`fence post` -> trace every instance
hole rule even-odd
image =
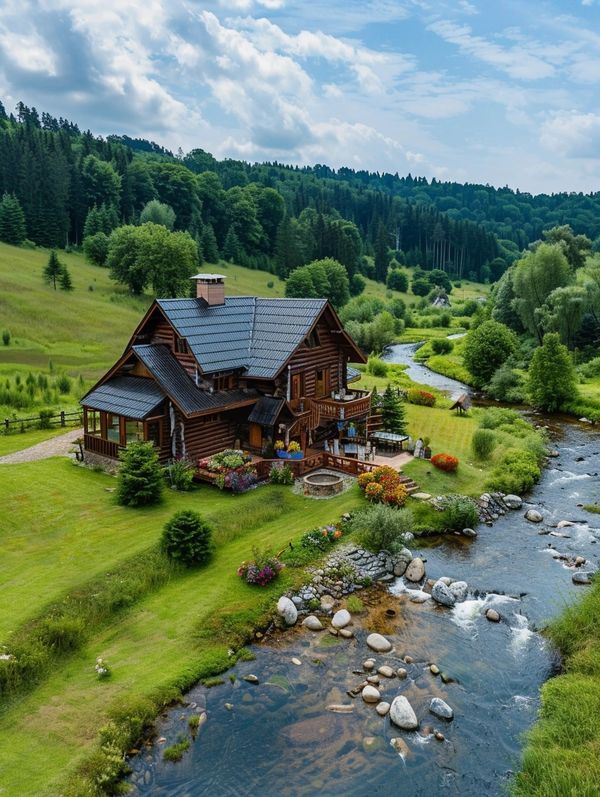
[[[61,427],[65,427],[65,414],[64,410],[61,410],[60,415],[60,423]]]
[[[8,433],[10,423],[8,418],[5,418],[4,423],[5,428],[7,433]]]

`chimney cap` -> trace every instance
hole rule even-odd
[[[214,282],[218,282],[223,280],[227,277],[221,274],[203,273],[199,273],[190,278],[195,281]]]

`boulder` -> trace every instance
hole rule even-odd
[[[391,721],[397,726],[404,730],[414,730],[418,728],[418,721],[415,713],[411,705],[405,696],[401,695],[395,697],[391,704],[389,713]]]
[[[375,710],[382,717],[388,714],[390,709],[390,703],[383,701],[378,703]]]
[[[425,591],[419,590],[409,590],[408,592],[409,600],[414,603],[421,604],[431,599],[431,595]]]
[[[325,594],[320,597],[321,608],[323,611],[328,612],[332,610],[335,603],[335,598],[329,594]]]
[[[503,496],[503,500],[505,504],[509,509],[516,510],[521,509],[522,505],[522,500],[519,496],[512,494]]]
[[[310,615],[303,620],[302,625],[312,631],[318,631],[323,630],[323,626],[319,618],[314,615]]]
[[[278,601],[277,606],[277,610],[280,615],[288,626],[292,626],[296,623],[298,616],[297,608],[291,600],[285,596],[282,596]]]
[[[539,523],[543,521],[543,517],[539,511],[533,509],[529,509],[525,514],[525,518],[529,521],[533,523]]]
[[[572,579],[573,583],[581,585],[587,585],[591,583],[590,573],[582,571],[578,571],[572,574]]]
[[[495,622],[496,623],[500,622],[500,616],[498,612],[492,608],[488,608],[485,613],[486,618],[491,622]]]
[[[406,579],[412,582],[419,582],[425,577],[425,567],[421,558],[417,557],[412,560],[408,566],[404,575]]]
[[[431,593],[432,597],[436,602],[448,607],[453,607],[456,601],[456,600],[449,587],[442,581],[438,580],[434,585]]]
[[[463,581],[454,581],[449,587],[450,592],[454,597],[456,602],[462,602],[466,600],[468,593],[468,584]]]
[[[377,633],[372,633],[367,637],[366,642],[369,647],[379,653],[386,653],[392,650],[392,643],[382,635]]]
[[[406,561],[400,560],[394,564],[393,571],[394,576],[399,577],[403,575],[406,571],[408,565]]]
[[[381,697],[379,690],[373,685],[369,684],[363,688],[361,695],[365,703],[377,703],[380,701]]]
[[[453,709],[443,700],[436,697],[431,700],[430,707],[429,709],[431,713],[440,718],[448,720],[452,720],[454,716]]]
[[[351,620],[351,616],[349,612],[345,609],[339,609],[334,615],[332,619],[332,625],[334,628],[341,629],[345,627],[350,624]]]

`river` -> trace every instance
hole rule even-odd
[[[156,797],[222,797],[226,795],[303,797],[310,795],[357,797],[493,797],[503,795],[513,772],[518,768],[523,733],[535,722],[541,684],[556,671],[559,659],[537,630],[588,588],[572,584],[572,571],[555,557],[562,552],[597,561],[600,518],[584,511],[579,505],[598,501],[599,433],[572,421],[549,421],[559,457],[552,460],[527,502],[544,514],[544,524],[528,523],[520,510],[500,518],[493,527],[481,526],[477,538],[447,537],[427,542],[415,539],[411,550],[426,559],[427,577],[449,576],[469,583],[469,600],[447,610],[432,603],[416,604],[409,600],[402,579],[397,579],[356,630],[356,639],[347,640],[295,630],[252,648],[257,660],[237,664],[223,685],[207,689],[199,685],[188,694],[189,706],[172,709],[158,724],[157,734],[171,742],[187,730],[187,718],[206,707],[208,719],[180,764],[164,763],[159,744],[132,759],[134,794]],[[344,692],[362,679],[353,673],[369,655],[364,641],[368,630],[381,630],[393,641],[396,653],[379,656],[377,664],[401,665],[400,656],[411,655],[407,680],[386,680],[383,698],[389,702],[399,692],[407,696],[423,726],[441,729],[446,739],[438,742],[431,734],[401,732],[358,698],[350,715],[333,714],[325,709],[330,702],[349,702]],[[415,346],[395,346],[387,360],[408,363],[412,379],[451,391],[468,389],[411,361]],[[454,720],[448,723],[427,713],[433,696],[441,697],[454,708]],[[487,622],[481,610],[493,605],[503,617],[500,625]],[[429,673],[428,665],[434,661],[452,680],[446,684]],[[406,745],[402,757],[389,742],[400,736]],[[576,524],[559,531],[552,527],[565,518]],[[259,685],[241,680],[249,672],[259,675]],[[396,617],[385,619],[382,607],[395,607]]]

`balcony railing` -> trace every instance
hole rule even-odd
[[[120,447],[118,443],[101,438],[101,437],[85,433],[84,436],[84,446],[85,450],[98,454],[102,456],[118,460]]]
[[[345,420],[354,419],[368,415],[371,407],[371,391],[352,391],[343,397],[325,398],[313,399],[319,406],[321,417],[336,420]]]

